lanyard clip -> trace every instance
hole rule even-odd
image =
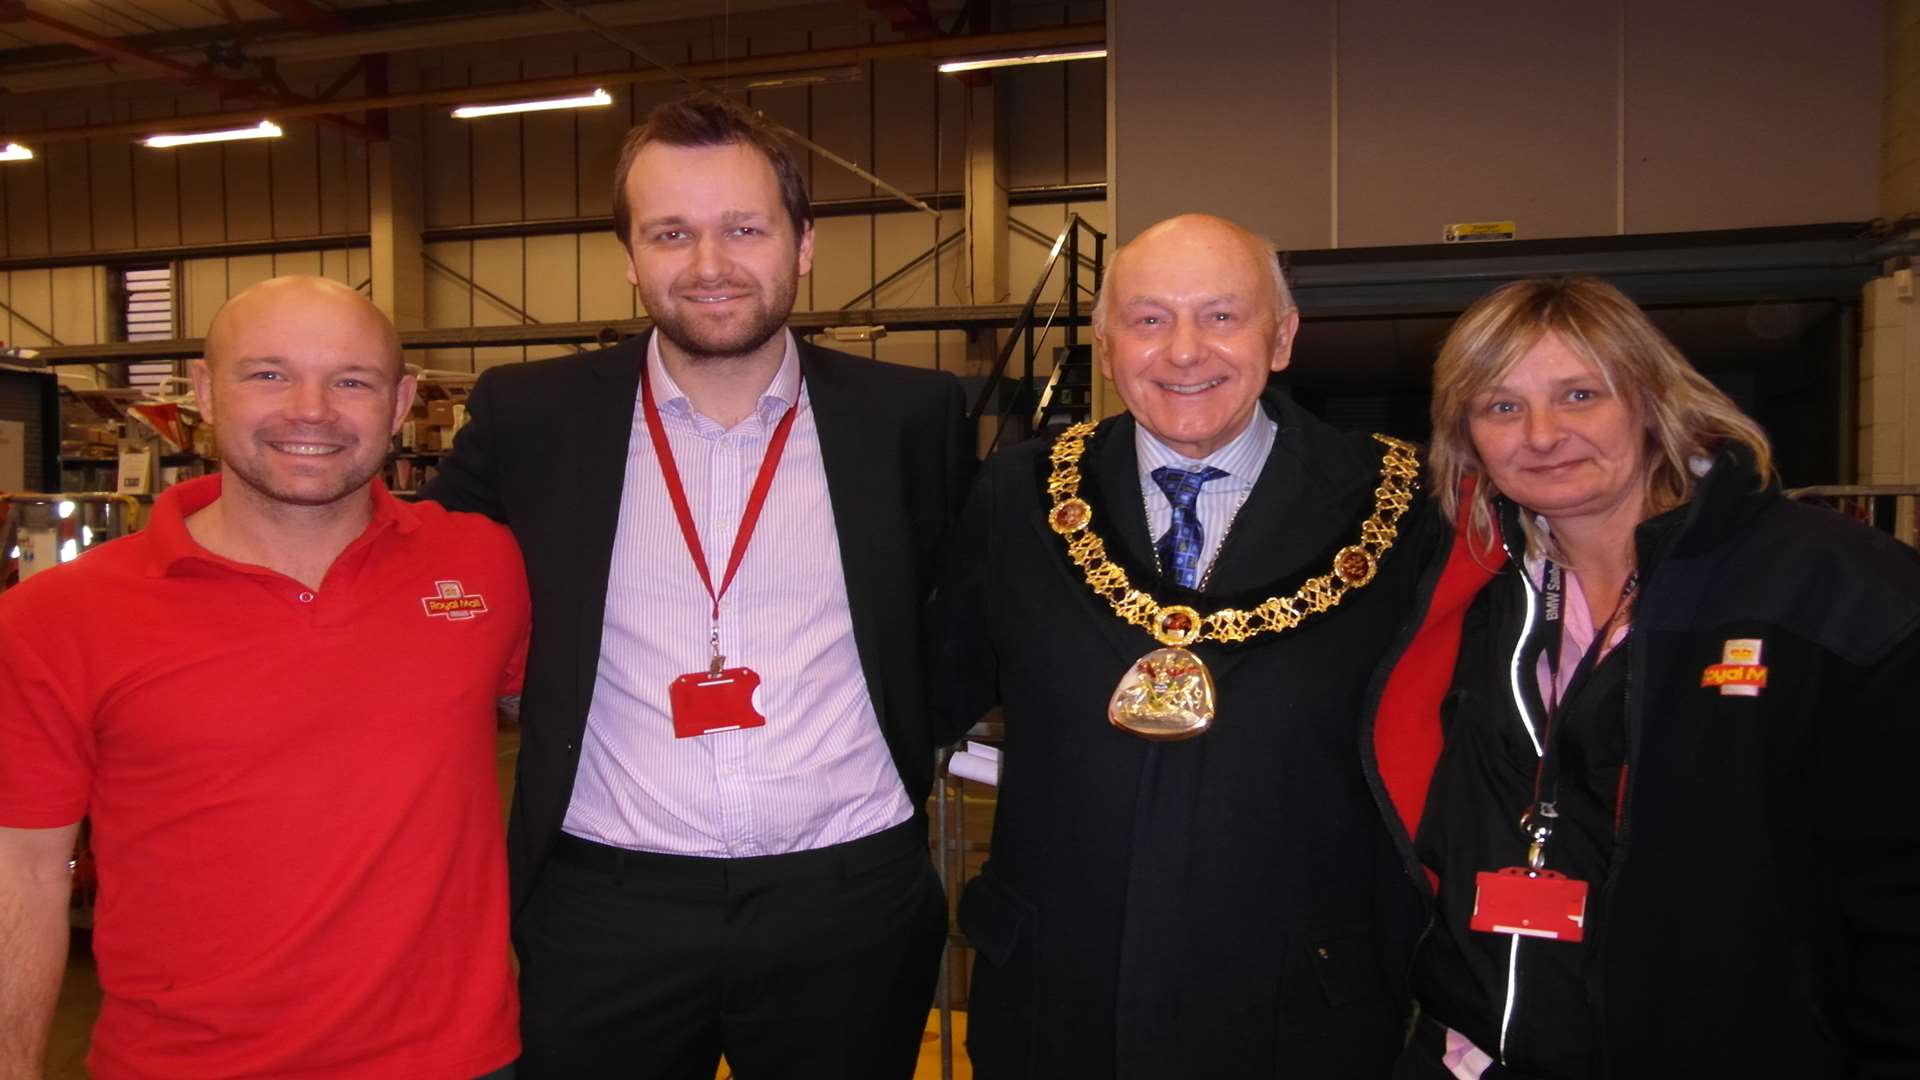
[[[1552,834],[1557,817],[1557,810],[1554,803],[1543,801],[1535,804],[1523,813],[1519,823],[1522,832],[1529,836],[1528,867],[1536,873],[1544,869],[1545,861],[1544,853],[1545,847]]]
[[[724,664],[725,657],[719,653],[719,631],[717,624],[710,628],[710,635],[709,642],[710,646],[709,677],[718,677]]]

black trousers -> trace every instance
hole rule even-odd
[[[722,1053],[740,1080],[910,1080],[915,1068],[947,927],[946,901],[928,855],[926,822],[917,817],[866,838],[812,851],[761,857],[717,859],[630,852],[563,835],[513,926],[521,971],[523,1053],[518,1065],[518,1080],[591,1080],[599,1077],[713,1080]]]

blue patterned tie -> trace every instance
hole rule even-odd
[[[1170,528],[1155,544],[1162,573],[1170,575],[1182,586],[1190,589],[1197,586],[1200,560],[1205,545],[1204,531],[1195,511],[1196,500],[1205,483],[1229,474],[1212,466],[1196,472],[1170,466],[1153,469],[1151,476],[1168,498],[1172,508]]]

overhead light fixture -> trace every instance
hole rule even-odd
[[[938,70],[943,73],[954,73],[995,68],[1105,58],[1108,50],[1103,46],[1094,46],[1033,51],[1021,51],[983,55],[956,57],[938,64]]]
[[[614,100],[605,89],[596,88],[591,94],[503,103],[461,106],[452,111],[452,117],[468,119],[515,113],[609,106]]]
[[[155,135],[143,140],[143,144],[151,148],[170,148],[185,145],[227,141],[281,137],[284,132],[280,126],[269,120],[263,120],[256,126],[191,133]]]
[[[31,149],[21,144],[8,142],[0,150],[0,161],[23,161],[32,160],[35,156]]]

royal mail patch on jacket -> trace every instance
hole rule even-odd
[[[1767,685],[1768,669],[1761,663],[1763,643],[1762,639],[1729,639],[1724,644],[1721,662],[1707,667],[1702,674],[1701,687],[1717,687],[1722,696],[1757,696]]]

